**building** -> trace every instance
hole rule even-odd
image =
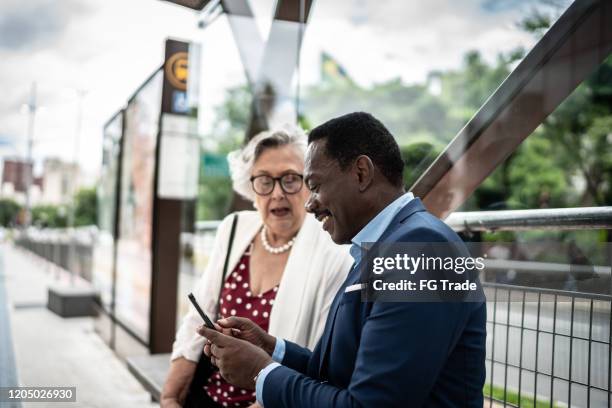
[[[56,158],[45,159],[43,164],[42,183],[42,190],[41,203],[58,205],[70,203],[73,195],[78,189],[81,179],[81,172],[78,164],[64,162]]]
[[[3,164],[2,183],[0,190],[0,195],[4,198],[12,199],[21,205],[25,205],[25,195],[28,176],[32,175],[30,194],[31,205],[45,204],[60,205],[69,204],[73,195],[78,189],[83,178],[79,166],[72,163],[67,163],[57,158],[44,159],[42,173],[34,176],[32,164],[19,159],[5,159]]]
[[[31,182],[30,195],[32,202],[37,202],[41,196],[43,182],[42,177],[37,177],[33,176],[33,164],[20,159],[5,159],[3,162],[2,183],[0,187],[0,195],[4,198],[12,199],[21,204],[25,204],[25,198],[28,181],[28,177],[32,177]]]

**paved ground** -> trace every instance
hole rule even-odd
[[[64,404],[54,403],[24,403],[22,407],[102,407],[125,408],[155,407],[159,405],[150,402],[150,397],[128,371],[124,363],[118,359],[95,332],[92,318],[80,318],[62,319],[45,308],[48,284],[55,281],[56,274],[49,265],[7,244],[0,245],[0,273],[4,279],[4,292],[0,278],[0,318],[3,324],[10,324],[16,371],[9,364],[11,360],[8,353],[0,353],[0,364],[0,378],[16,378],[21,386],[75,386],[77,391],[77,402]],[[9,319],[5,319],[1,314],[3,306],[8,311]],[[0,407],[5,408],[8,404],[0,402]]]

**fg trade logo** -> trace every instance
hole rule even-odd
[[[188,52],[177,52],[168,59],[165,66],[166,79],[176,88],[183,91],[187,90],[188,68]]]

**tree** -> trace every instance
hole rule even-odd
[[[67,211],[65,207],[52,205],[37,205],[32,208],[31,212],[32,220],[32,224],[42,228],[63,228],[67,226]]]
[[[20,206],[14,201],[10,199],[0,199],[0,225],[4,227],[8,227],[12,225],[17,222],[17,217],[20,210]]]
[[[96,225],[97,221],[97,203],[96,188],[83,188],[76,193],[74,199],[75,210],[74,217],[74,226],[81,226]]]
[[[527,145],[538,143],[535,139],[540,137],[549,141],[549,147],[538,158],[549,161],[551,167],[555,167],[564,174],[566,188],[565,199],[557,202],[558,206],[586,206],[593,205],[600,206],[612,204],[612,182],[611,178],[612,146],[612,58],[608,58],[600,67],[571,94],[548,118],[541,127],[541,131],[537,132],[523,143]],[[543,8],[535,10],[518,24],[522,28],[540,39],[566,7],[567,2],[563,0],[540,0]],[[542,182],[545,174],[551,173],[542,173]]]
[[[433,161],[437,157],[441,151],[441,147],[437,147],[430,143],[426,142],[417,142],[412,144],[401,147],[401,154],[405,164],[404,171],[404,182],[406,187],[409,188],[418,178],[423,172]]]
[[[233,193],[226,157],[229,152],[240,147],[250,118],[249,108],[252,99],[248,87],[243,85],[227,90],[224,102],[217,108],[214,122],[209,133],[205,135],[201,155],[198,188],[198,198],[196,206],[196,220],[216,220],[221,219],[226,215],[232,199]]]
[[[464,206],[465,210],[516,208],[567,207],[582,205],[610,205],[612,198],[611,162],[612,150],[612,56],[561,105],[549,117],[544,123],[483,182]],[[405,174],[406,185],[410,186],[433,161],[444,147],[460,130],[511,72],[512,68],[526,53],[521,48],[499,55],[493,63],[486,62],[477,50],[466,53],[462,66],[456,69],[431,72],[426,83],[406,84],[398,78],[364,87],[349,78],[339,81],[325,81],[305,88],[300,101],[299,123],[308,128],[345,113],[358,110],[371,112],[383,122],[397,139],[406,165]],[[228,90],[226,101],[217,109],[217,116],[209,139],[214,141],[206,151],[222,155],[240,145],[249,120],[250,92],[245,86]],[[223,180],[205,175],[201,179],[199,213],[211,218],[224,215],[231,196],[230,177]],[[541,0],[545,7],[518,25],[540,37],[564,8],[562,0]],[[436,92],[430,85],[434,80],[440,85]]]

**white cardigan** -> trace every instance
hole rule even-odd
[[[322,333],[331,303],[337,291],[346,277],[353,262],[346,245],[341,246],[334,244],[327,232],[323,231],[320,224],[311,214],[307,214],[290,253],[271,312],[268,332],[274,336],[283,338],[312,349]],[[233,215],[229,215],[223,220],[218,229],[212,253],[207,266],[194,291],[195,298],[204,310],[213,320],[216,314],[223,264],[225,259]],[[196,328],[204,323],[191,304],[189,310],[182,322],[173,345],[172,360],[181,357],[197,362],[201,355],[205,339],[196,332]],[[256,211],[244,211],[239,213],[239,217],[228,266],[228,275],[233,270],[263,224],[261,218]]]

